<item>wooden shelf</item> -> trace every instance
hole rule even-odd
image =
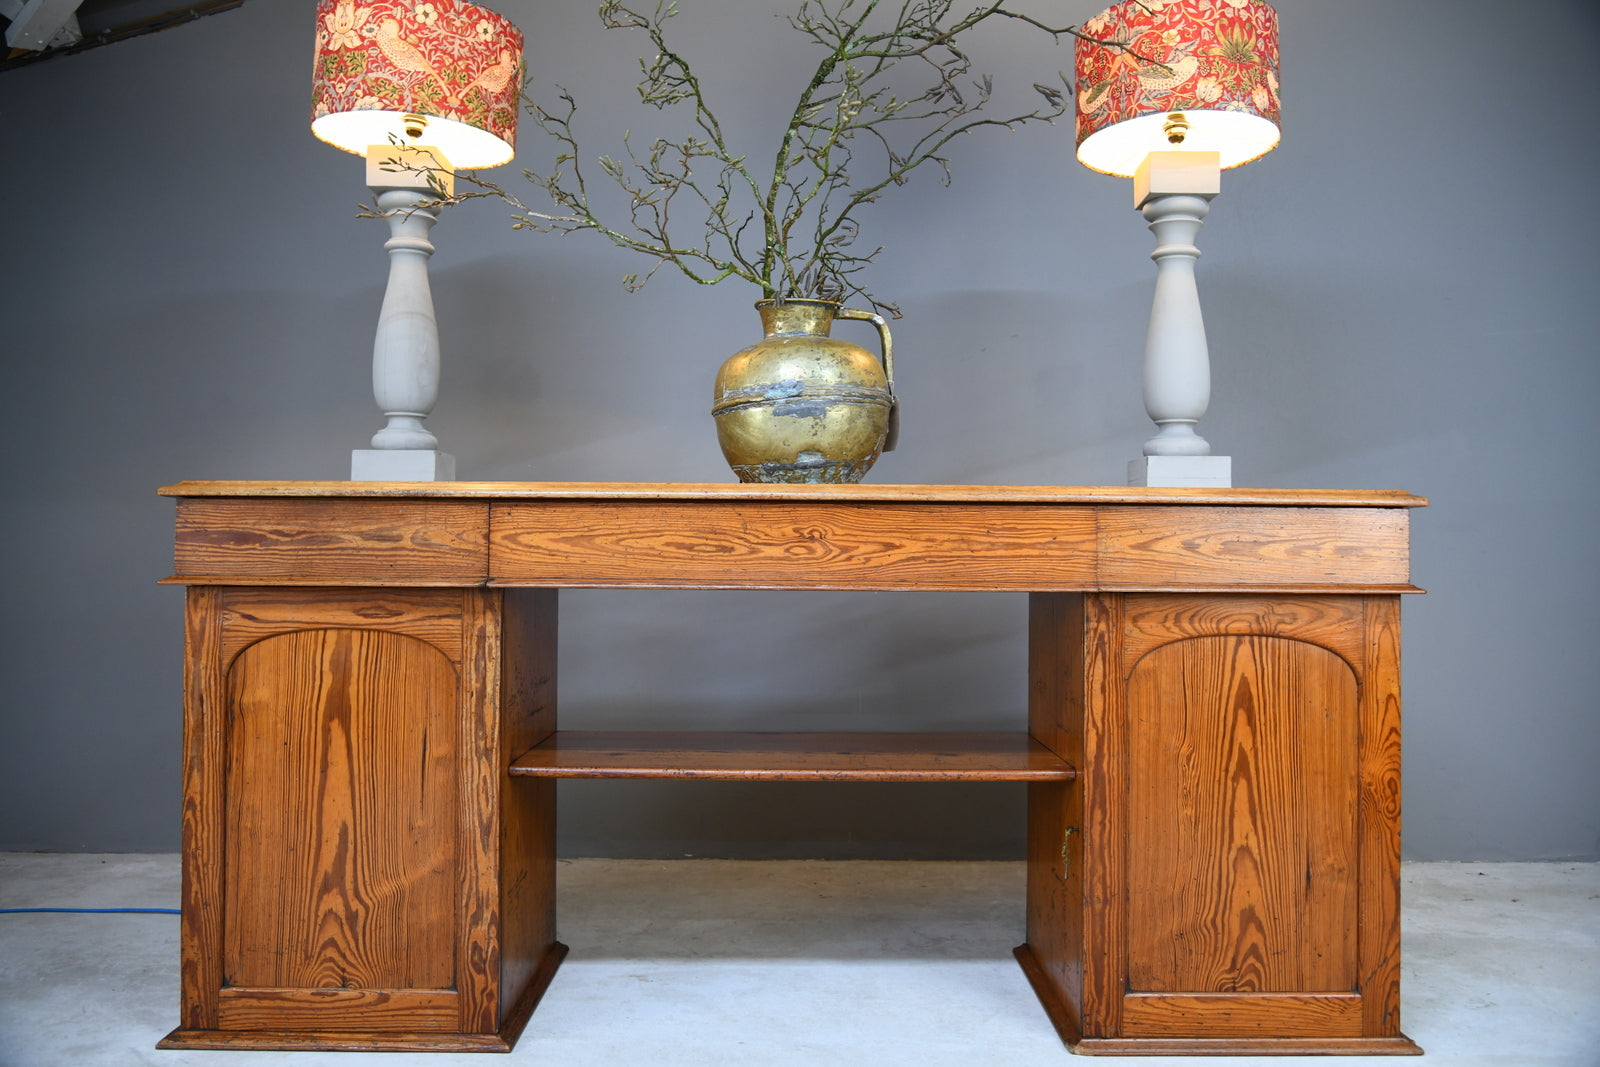
[[[1020,782],[1065,781],[1077,777],[1074,768],[1025,733],[831,733],[559,731],[511,763],[510,774],[543,778],[686,779],[761,781],[983,781]]]

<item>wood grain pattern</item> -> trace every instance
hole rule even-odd
[[[1079,779],[1056,797],[1048,786],[1030,786],[1028,940],[1017,956],[1062,1036],[1078,1051],[1112,1054],[1416,1053],[1388,1006],[1397,954],[1398,859],[1398,617],[1376,624],[1371,605],[1397,605],[1398,597],[1099,593],[1081,597],[1039,593],[1030,598],[1030,728],[1071,748],[1075,722],[1083,731]],[[1081,843],[1062,873],[1060,830],[1080,825]],[[1063,895],[1057,873],[1075,876],[1082,888]],[[1368,871],[1374,853],[1383,856],[1379,875]],[[1053,910],[1063,898],[1076,917]]]
[[[481,584],[487,577],[487,504],[468,501],[437,501],[250,498],[226,500],[186,499],[178,501],[174,575],[180,580],[196,584],[311,584],[415,586]]]
[[[558,591],[554,589],[507,589],[500,593],[503,631],[502,712],[503,746],[510,755],[520,754],[551,735],[557,728]]]
[[[497,1034],[468,1034],[422,1031],[391,1032],[349,1029],[309,1030],[266,1029],[256,1030],[202,1030],[178,1028],[166,1035],[155,1047],[166,1050],[217,1050],[221,1051],[284,1050],[307,1052],[402,1052],[407,1051],[504,1053],[511,1051],[511,1042]]]
[[[185,628],[182,834],[183,843],[180,936],[181,1027],[204,1031],[217,1027],[217,994],[223,983],[223,902],[224,802],[227,763],[228,709],[222,654],[220,591],[214,588],[192,588],[186,591]]]
[[[554,782],[507,778],[502,786],[500,864],[501,958],[499,988],[500,1026],[519,1030],[533,1004],[550,981],[566,949],[556,941],[556,794]],[[518,589],[501,591],[503,640],[501,686],[501,759],[496,768],[554,733],[557,720],[557,635],[558,593],[554,590]]]
[[[432,645],[454,663],[462,657],[461,594],[430,590],[380,589],[293,589],[289,588],[224,588],[220,598],[223,664],[230,664],[240,651],[261,639],[283,633],[314,628],[379,630],[413,637]]]
[[[1030,785],[1027,790],[1026,942],[1014,952],[1062,1039],[1076,1041],[1085,1030],[1080,1011],[1085,963],[1083,891],[1083,798],[1087,781]],[[1085,766],[1083,722],[1084,701],[1085,597],[1075,593],[1032,593],[1029,598],[1029,729],[1033,737],[1071,765]]]
[[[467,654],[461,663],[461,695],[458,744],[463,758],[455,811],[458,839],[455,860],[457,923],[452,931],[457,966],[455,987],[460,991],[458,1029],[465,1033],[494,1033],[499,1026],[502,917],[500,911],[503,770],[508,758],[501,744],[501,693],[503,658],[502,595],[498,590],[474,590],[466,595],[462,627]]]
[[[1123,1006],[1124,1036],[1161,1037],[1355,1037],[1362,1036],[1362,998],[1353,994],[1271,994],[1239,995],[1225,994],[1157,995],[1130,993]]]
[[[313,989],[257,989],[232,987],[221,990],[219,1005],[219,1028],[233,1030],[283,1029],[300,1030],[355,1029],[374,1031],[456,1031],[458,995],[452,990],[396,990],[325,988]]]
[[[1126,987],[1129,931],[1126,906],[1128,850],[1125,825],[1128,782],[1128,742],[1124,725],[1127,687],[1120,650],[1128,598],[1120,594],[1102,593],[1084,597],[1083,676],[1083,772],[1079,780],[1082,791],[1082,890],[1084,962],[1082,1017],[1086,1036],[1120,1034],[1123,997]]]
[[[1023,733],[795,733],[560,731],[511,763],[512,775],[551,778],[683,779],[773,781],[1068,781],[1076,774],[1069,765]]]
[[[1362,742],[1359,791],[1361,867],[1357,886],[1362,923],[1360,933],[1360,969],[1367,1034],[1400,1036],[1400,962],[1401,720],[1400,601],[1398,597],[1372,597],[1367,600],[1367,654],[1360,715]]]
[[[449,988],[455,984],[454,926],[438,921],[453,912],[457,801],[456,673],[442,652],[413,638],[381,632],[331,629],[296,632],[267,638],[242,651],[227,674],[230,718],[226,820],[224,982],[245,987],[378,989]]]
[[[1029,691],[1028,722],[1030,735],[1072,764],[1083,765],[1084,597],[1081,593],[1032,593],[1029,598]]]
[[[1013,954],[1052,1025],[1064,1042],[1073,1045],[1082,1040],[1082,1025],[1077,1011],[1078,1001],[1070,989],[1064,987],[1060,977],[1052,974],[1033,948],[1036,942],[1030,934],[1030,940],[1013,948]]]
[[[1180,594],[1145,594],[1129,597],[1122,648],[1124,663],[1133,664],[1150,651],[1174,641],[1192,637],[1234,635],[1293,637],[1334,651],[1356,670],[1361,670],[1367,653],[1366,602],[1361,596],[1330,596],[1302,597],[1282,595],[1211,598]]]
[[[1356,988],[1355,932],[1357,684],[1349,665],[1325,648],[1280,638],[1232,635],[1183,639],[1146,654],[1131,672],[1128,689],[1128,985],[1131,990],[1176,993],[1353,992]]]
[[[546,952],[538,961],[518,993],[506,1006],[499,1036],[506,1041],[508,1048],[516,1042],[551,983],[569,950],[566,945],[552,940]],[[549,862],[554,865],[553,852]],[[547,788],[552,783],[543,783]]]
[[[743,503],[611,502],[602,507],[560,501],[494,504],[491,515],[490,562],[495,584],[736,588],[891,589],[899,588],[992,590],[1080,587],[1093,582],[1094,515],[1090,509],[1014,505],[974,510],[916,504],[879,508],[827,503]]]
[[[1307,507],[1426,507],[1427,499],[1402,491],[1258,488],[1227,488],[1221,489],[1107,486],[1030,486],[889,484],[811,485],[721,483],[469,482],[231,481],[185,481],[159,489],[160,495],[184,498],[268,498],[281,497],[354,499],[397,498],[427,500],[663,500],[718,501],[805,500],[866,503],[930,502],[1101,504],[1105,503]]]
[[[1074,1041],[1084,1033],[1085,1025],[1081,1011],[1086,951],[1084,937],[1082,816],[1081,792],[1069,783],[1029,783],[1027,800],[1026,941],[1013,951],[1045,1009],[1064,1041]]]
[[[904,487],[888,495],[712,492],[710,487],[569,489],[527,486],[498,500],[458,499],[446,492],[417,499],[326,492],[292,497],[288,485],[268,485],[259,496],[180,499],[175,579],[187,583],[311,585],[508,585],[733,588],[1108,590],[1245,589],[1407,591],[1407,495],[1399,494],[1386,506],[1353,506],[1373,494],[1333,496],[1328,506],[1267,506],[1265,500],[1310,502],[1321,497],[1249,491],[1233,506],[1172,505],[1172,490],[1106,493],[967,487]]]
[[[1409,582],[1408,543],[1409,515],[1404,509],[1382,508],[1323,509],[1305,508],[1167,507],[1119,508],[1099,508],[1099,580],[1102,588],[1153,589],[1205,586],[1369,586],[1404,585]]]

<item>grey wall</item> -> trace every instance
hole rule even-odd
[[[1228,177],[1202,239],[1201,279],[1217,381],[1206,432],[1246,486],[1403,487],[1434,499],[1415,519],[1415,578],[1431,592],[1406,603],[1406,852],[1416,858],[1595,858],[1600,852],[1595,453],[1598,216],[1591,206],[1600,165],[1589,88],[1600,17],[1590,0],[1527,0],[1512,25],[1490,0],[1282,0],[1286,136],[1279,151]],[[154,584],[170,567],[171,506],[154,488],[184,478],[338,479],[375,425],[366,366],[384,271],[379,224],[356,219],[362,164],[313,140],[306,127],[313,0],[257,1],[179,29],[0,75],[0,120],[8,180],[0,413],[6,491],[0,849],[173,850],[178,844],[181,591]],[[906,419],[903,447],[872,472],[876,482],[1114,484],[1146,434],[1137,371],[1153,273],[1128,184],[1076,166],[1065,126],[969,139],[954,152],[952,188],[923,176],[872,211],[865,239],[885,244],[874,287],[906,311],[895,327]],[[697,288],[665,274],[634,296],[618,280],[645,265],[597,241],[516,234],[494,202],[454,208],[437,230],[433,279],[446,350],[445,392],[432,423],[468,479],[726,481],[706,410],[714,367],[757,334],[749,290]],[[833,728],[1015,728],[1023,719],[1021,597],[574,592],[563,596],[562,700],[566,725]],[[575,854],[1014,855],[1020,850],[1021,793],[1008,788],[568,784],[563,790],[563,849]],[[772,0],[683,0],[682,35],[736,136],[761,146],[802,75]],[[635,39],[595,29],[592,1],[499,0],[528,34],[536,94],[571,87],[597,153],[643,122],[631,100]],[[978,67],[1024,85],[1070,63],[1068,53],[1008,36],[978,43]],[[1097,7],[1073,0],[1037,6],[1077,21]],[[519,158],[531,163],[547,150],[529,130]]]

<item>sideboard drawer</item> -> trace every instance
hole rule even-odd
[[[249,499],[203,498],[178,501],[174,578],[183,584],[360,585],[479,586],[488,577],[487,502],[390,499]]]

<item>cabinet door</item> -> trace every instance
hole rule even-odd
[[[1202,1033],[1211,1037],[1398,1039],[1399,1050],[1415,1050],[1399,1031],[1399,839],[1400,757],[1399,598],[1394,596],[1214,597],[1145,594],[1126,597],[1122,661],[1126,706],[1128,954],[1122,1030],[1128,1037]]]
[[[1358,686],[1354,669],[1334,652],[1306,641],[1250,633],[1186,637],[1144,653],[1127,673],[1126,966],[1123,1030],[1127,1036],[1174,1036],[1193,1031],[1196,1015],[1205,1015],[1207,1034],[1236,1037],[1265,1033],[1360,1035],[1361,1025],[1357,955]]]
[[[463,809],[471,792],[482,685],[466,672],[474,592],[431,590],[195,588],[189,594],[185,759],[184,1030],[212,1032],[454,1033],[462,1029],[463,993],[486,985],[482,976],[461,965],[466,877]]]
[[[455,865],[459,784],[457,679],[453,663],[437,648],[416,637],[384,631],[331,628],[294,631],[265,638],[240,652],[227,671],[229,729],[225,821],[223,973],[218,1022],[222,1029],[318,1028],[336,1003],[342,1026],[372,1030],[457,1030],[455,983]]]

